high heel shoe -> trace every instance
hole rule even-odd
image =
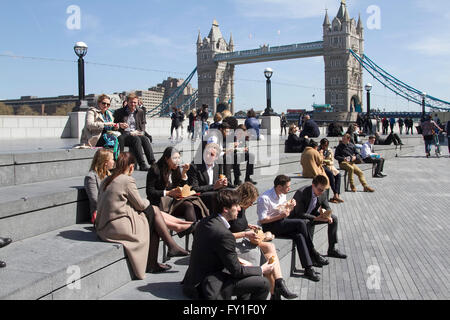
[[[178,233],[176,234],[181,238],[189,234],[194,233],[198,221],[193,222],[186,230],[185,230]]]
[[[274,290],[274,295],[278,295],[280,298],[281,301],[281,296],[289,300],[297,298],[298,296],[297,294],[290,292],[285,283],[284,279],[280,280],[282,281],[276,282]]]
[[[172,266],[165,264],[159,264],[159,262],[155,268],[150,268],[152,267],[147,268],[147,272],[149,273],[153,273],[153,274],[165,272],[171,269],[172,267]]]

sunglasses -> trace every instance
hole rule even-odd
[[[102,102],[101,104],[105,106],[110,106],[111,104],[110,103]]]

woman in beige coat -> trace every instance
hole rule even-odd
[[[98,99],[96,107],[90,107],[88,110],[86,115],[85,126],[82,131],[82,134],[80,140],[80,144],[84,146],[93,147],[102,147],[105,143],[102,137],[102,133],[109,131],[116,131],[120,128],[125,128],[126,124],[122,123],[114,123],[114,119],[112,113],[109,109],[111,105],[111,100],[106,94],[102,94]]]
[[[166,271],[172,267],[157,262],[159,242],[160,236],[169,248],[169,252],[172,257],[189,255],[189,253],[174,242],[168,231],[162,215],[158,208],[151,205],[149,201],[140,197],[135,181],[131,176],[134,170],[135,159],[132,154],[125,152],[118,157],[114,173],[102,182],[98,198],[97,209],[96,230],[99,237],[105,241],[123,244],[137,279],[144,279],[146,271],[154,273]]]
[[[318,144],[312,139],[309,144],[305,149],[302,154],[301,159],[301,163],[303,170],[302,175],[306,178],[313,178],[317,176],[317,175],[321,175],[326,176],[325,170],[322,165],[323,163],[323,154],[317,150]],[[330,186],[329,181],[326,187],[328,189]]]

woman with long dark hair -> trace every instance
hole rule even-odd
[[[323,166],[326,174],[329,180],[331,188],[334,194],[333,198],[330,199],[330,202],[335,203],[340,203],[344,202],[340,197],[341,173],[336,169],[334,165],[334,158],[332,149],[329,146],[329,140],[325,138],[320,141],[319,152],[321,151],[323,155]]]
[[[135,159],[131,153],[126,152],[120,154],[116,162],[116,168],[113,174],[106,178],[101,184],[97,207],[97,218],[95,222],[97,234],[104,241],[119,243],[123,244],[135,274],[140,279],[144,279],[146,272],[156,273],[168,270],[172,267],[157,262],[159,243],[160,236],[169,248],[168,256],[172,257],[179,256],[186,256],[190,253],[177,245],[169,234],[163,216],[158,208],[151,205],[149,201],[140,197],[135,180],[131,175],[134,171]]]
[[[167,147],[164,151],[162,156],[157,162],[148,172],[146,188],[147,198],[155,205],[160,207],[163,211],[167,212],[176,217],[181,217],[188,221],[196,221],[209,214],[208,210],[199,197],[190,197],[182,200],[181,187],[185,186],[188,182],[188,177],[187,173],[190,167],[190,163],[184,164],[181,163],[181,157],[179,151],[173,147]]]

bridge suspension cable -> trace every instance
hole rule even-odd
[[[423,92],[403,82],[389,73],[379,66],[366,55],[359,56],[357,53],[350,49],[350,52],[366,71],[386,88],[405,99],[418,105],[422,105]],[[450,103],[427,94],[425,106],[432,109],[450,111]]]
[[[183,84],[176,89],[173,93],[160,104],[154,108],[146,112],[151,117],[153,117],[157,115],[161,116],[166,115],[170,113],[170,107],[176,100],[179,97],[186,87],[190,82],[195,74],[197,70],[197,66],[194,69],[188,77],[184,80]],[[195,92],[194,94],[190,97],[194,96]]]

